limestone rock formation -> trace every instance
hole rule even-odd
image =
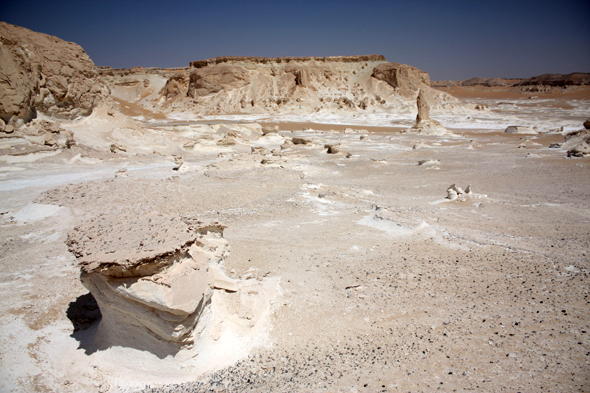
[[[590,155],[590,130],[585,128],[583,129],[566,134],[562,143],[557,147],[563,147],[567,149],[567,157],[584,157]]]
[[[521,126],[510,126],[506,128],[505,133],[514,134],[537,134],[537,131],[531,127]]]
[[[397,63],[385,63],[374,67],[372,76],[377,79],[385,81],[393,87],[401,89],[405,91],[413,92],[426,86],[430,87],[430,79],[428,73],[408,65]]]
[[[570,157],[582,157],[589,156],[590,154],[590,138],[584,140],[569,150],[568,149],[567,156]]]
[[[417,103],[418,113],[416,117],[416,122],[414,126],[408,131],[411,132],[431,134],[445,134],[450,132],[437,121],[430,118],[430,106],[425,95],[424,90],[420,90],[417,99]]]
[[[199,68],[191,72],[190,76],[190,80],[188,88],[188,96],[194,98],[205,96],[219,92],[223,90],[227,91],[241,88],[249,83],[249,72],[243,68],[235,66],[218,65],[210,68]]]
[[[169,99],[178,96],[188,96],[188,88],[190,77],[185,73],[179,72],[170,77],[167,82],[165,86],[161,89],[159,93],[162,98]]]
[[[469,184],[465,190],[455,185],[457,184],[453,184],[447,188],[447,199],[451,201],[454,201],[458,199],[464,200],[464,197],[472,194],[471,186]]]
[[[216,222],[206,224],[196,220],[185,219],[153,213],[132,215],[106,215],[91,220],[77,227],[69,233],[67,243],[71,252],[76,256],[81,269],[81,280],[96,299],[103,315],[95,339],[95,346],[99,349],[115,345],[126,346],[150,351],[161,357],[176,353],[179,349],[190,347],[199,337],[199,332],[194,329],[206,318],[213,289],[218,281],[218,287],[238,290],[234,282],[225,276],[219,268],[228,251],[228,243],[223,237],[224,226]]]
[[[417,98],[417,105],[418,113],[416,118],[416,122],[419,123],[426,120],[430,120],[430,116],[429,115],[430,111],[430,107],[422,90],[420,90],[420,91]]]
[[[96,67],[82,48],[74,43],[64,41],[56,37],[36,32],[0,21],[0,117],[8,124],[27,122],[36,117],[36,112],[40,111],[49,115],[70,118],[90,114],[95,106],[108,94],[108,87],[98,80]]]
[[[299,113],[384,110],[409,110],[417,90],[422,89],[429,92],[433,102],[449,104],[458,103],[453,97],[431,88],[428,74],[413,67],[397,63],[388,63],[382,55],[363,56],[333,57],[293,57],[273,58],[251,57],[223,57],[191,62],[190,70],[179,72],[170,77],[156,99],[152,100],[150,110],[168,113],[183,110],[192,110],[204,115],[227,113],[282,113],[295,111]]]
[[[292,140],[293,144],[298,145],[309,145],[313,144],[313,141],[307,138],[299,137],[293,137]]]

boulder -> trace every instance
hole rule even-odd
[[[313,144],[313,141],[309,139],[300,137],[293,137],[292,140],[293,144],[298,145],[304,145]]]
[[[341,144],[327,144],[323,147],[327,149],[327,153],[330,154],[336,154],[340,152],[341,152],[340,145]]]
[[[278,134],[279,132],[279,126],[277,125],[273,126],[262,126],[262,131],[263,135],[272,134],[270,133]]]
[[[590,155],[590,130],[584,128],[580,130],[571,132],[565,135],[561,146],[567,148],[567,157],[584,157]]]
[[[173,158],[175,165],[173,168],[173,171],[183,171],[187,169],[183,156],[181,156],[173,155]]]
[[[36,117],[37,110],[52,116],[68,118],[89,115],[92,111],[108,94],[108,88],[99,79],[96,67],[82,48],[74,43],[64,41],[56,37],[36,32],[0,21],[0,116],[7,123],[11,124],[19,120],[27,122]]]
[[[127,169],[123,168],[124,169],[120,169],[115,172],[115,178],[123,178],[128,177],[128,173]]]
[[[231,136],[226,135],[216,143],[219,146],[234,146],[236,143],[237,142],[235,138]]]
[[[451,201],[458,200],[456,199],[461,198],[461,200],[465,200],[464,197],[472,194],[471,186],[469,184],[465,190],[455,185],[457,184],[453,184],[448,187],[447,191],[447,195],[446,199],[450,200]]]
[[[52,147],[57,147],[58,145],[58,134],[56,134],[48,132],[48,133],[45,134],[44,139],[44,145]]]
[[[124,147],[114,143],[110,145],[110,152],[113,153],[122,152],[126,152],[126,151],[125,147]]]
[[[590,147],[589,140],[584,140],[574,147],[567,151],[567,157],[584,157],[590,155]]]
[[[586,120],[583,124],[583,125],[585,129],[590,129],[590,118]]]

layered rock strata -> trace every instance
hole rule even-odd
[[[49,115],[68,118],[89,115],[93,109],[109,92],[108,87],[97,78],[98,72],[93,62],[79,45],[64,41],[56,37],[36,32],[0,21],[0,118],[9,125],[27,122],[36,117],[36,112],[40,111]]]
[[[387,62],[382,55],[369,55],[365,56],[303,57],[264,58],[258,57],[224,57],[192,62],[189,70],[178,72],[169,78],[157,97],[148,107],[152,110],[171,112],[189,109],[207,115],[234,113],[303,113],[348,111],[401,110],[409,111],[419,89],[427,91],[435,103],[457,103],[457,99],[431,88],[428,73],[407,65]]]
[[[207,323],[213,288],[219,288],[231,291],[237,291],[237,282],[224,275],[220,266],[228,252],[228,243],[223,237],[224,226],[216,222],[206,224],[196,220],[183,219],[154,213],[128,216],[110,215],[95,218],[77,227],[69,233],[67,242],[69,249],[76,257],[81,269],[81,281],[96,299],[103,316],[95,336],[94,349],[105,349],[112,346],[124,346],[149,351],[160,357],[172,356],[181,349],[190,348],[200,336]]]

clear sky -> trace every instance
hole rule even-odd
[[[317,56],[383,54],[388,61],[410,64],[430,73],[432,80],[450,79],[457,80],[475,77],[528,77],[548,73],[590,72],[590,0],[528,0],[438,0],[373,1],[369,0],[261,1],[200,1],[178,0],[161,1],[59,0],[0,0],[0,20],[75,42],[84,48],[96,65],[123,68],[138,66],[170,67],[187,66],[190,61],[220,56]]]

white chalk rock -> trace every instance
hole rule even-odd
[[[447,190],[447,199],[451,200],[452,201],[456,200],[458,198],[458,194],[457,193],[454,189],[450,188],[448,189]]]
[[[95,348],[102,349],[112,346],[127,346],[150,351],[160,357],[173,355],[181,349],[190,346],[199,339],[204,327],[196,328],[200,324],[206,324],[216,277],[219,286],[227,290],[237,289],[237,284],[228,278],[224,278],[218,267],[228,252],[227,242],[223,237],[224,226],[216,222],[207,224],[194,220],[155,214],[137,214],[101,216],[79,226],[69,233],[67,243],[71,252],[76,256],[82,271],[81,278],[83,285],[88,288],[98,303],[102,316],[95,338]],[[212,265],[217,273],[211,270]]]
[[[463,197],[467,195],[472,195],[471,186],[469,184],[465,190],[455,185],[457,184],[451,184],[447,189],[447,196],[446,198],[451,201],[453,201],[459,198]]]
[[[537,134],[538,132],[534,129],[530,127],[520,126],[510,126],[506,128],[505,133],[514,134]]]

